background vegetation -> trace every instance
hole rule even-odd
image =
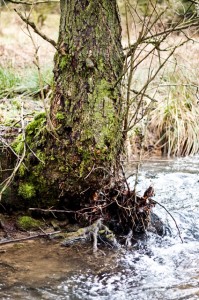
[[[118,0],[123,30],[123,43],[127,57],[125,75],[123,81],[123,89],[124,101],[127,101],[126,113],[127,119],[126,129],[128,133],[128,141],[127,146],[130,157],[140,152],[141,147],[144,151],[145,155],[161,153],[168,156],[175,155],[185,155],[197,153],[199,149],[199,144],[198,80],[199,76],[198,65],[198,26],[191,27],[192,22],[198,22],[198,8],[197,1],[173,0]],[[28,5],[17,5],[2,1],[0,12],[0,118],[2,125],[14,125],[20,118],[21,103],[25,103],[25,113],[27,121],[31,120],[35,113],[44,110],[41,98],[41,86],[39,80],[38,68],[35,64],[35,49],[31,40],[27,33],[26,26],[12,9],[16,7],[22,12],[27,15],[30,9]],[[59,3],[35,5],[31,11],[31,19],[42,32],[56,41],[58,35],[59,17]],[[52,86],[54,48],[31,30],[35,42],[37,46],[44,91],[48,103]],[[180,26],[182,30],[174,30]],[[134,50],[129,52],[129,48]]]

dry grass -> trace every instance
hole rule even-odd
[[[129,38],[123,36],[124,45],[133,44],[137,47],[131,57],[133,61],[132,78],[129,89],[130,67],[129,67],[124,85],[124,92],[125,98],[130,93],[129,101],[130,105],[129,126],[129,143],[132,146],[131,153],[140,153],[140,148],[149,149],[161,149],[164,155],[172,156],[195,154],[199,151],[199,114],[197,93],[198,93],[199,84],[198,80],[199,76],[198,64],[199,38],[197,25],[194,29],[188,28],[177,33],[168,34],[163,41],[158,34],[167,30],[171,27],[169,19],[173,12],[175,2],[167,11],[165,16],[162,5],[158,6],[154,11],[154,16],[148,16],[144,17],[140,12],[139,7],[135,5],[131,6],[128,4],[136,1],[132,0],[125,0],[132,12],[127,15],[128,31],[125,21],[123,33],[127,35],[129,34]],[[157,38],[150,38],[147,42],[136,45],[136,41],[140,38],[140,32],[144,33],[149,27],[150,29],[146,35],[157,36]],[[185,25],[188,19],[185,18],[180,21],[174,13],[172,22],[181,26]],[[182,9],[182,3],[178,0],[178,9]],[[149,25],[154,22],[153,28]],[[130,59],[128,63],[130,65]]]
[[[26,27],[16,14],[16,13],[8,9],[5,11],[1,11],[0,34],[0,46],[1,66],[8,66],[14,68],[18,71],[18,70],[23,71],[23,69],[29,67],[33,65],[34,51],[35,51],[30,39],[27,35]],[[33,33],[33,35],[39,47],[39,53],[42,66],[52,65],[54,56],[55,50],[52,45],[45,41],[37,35]],[[56,41],[58,36],[59,17],[58,15],[48,15],[43,27],[42,26],[42,31]]]
[[[162,149],[163,153],[167,155],[185,155],[198,152],[199,148],[198,126],[199,122],[198,101],[197,92],[199,73],[198,67],[199,39],[197,32],[186,31],[186,34],[193,38],[194,42],[191,41],[179,48],[159,73],[157,77],[150,83],[144,91],[145,95],[141,94],[137,95],[131,91],[130,123],[128,127],[132,127],[129,133],[129,144],[133,145],[133,153],[140,142],[139,139],[141,135],[145,134],[145,141],[144,145],[145,149],[152,145]],[[17,117],[18,109],[22,100],[26,103],[31,103],[31,112],[33,111],[34,101],[30,102],[30,93],[38,90],[37,73],[33,63],[34,51],[35,51],[30,39],[26,33],[25,26],[16,14],[10,10],[10,6],[1,12],[0,27],[0,54],[1,58],[0,69],[6,76],[0,77],[4,79],[0,91],[4,86],[4,93],[8,89],[15,92],[21,89],[23,95],[8,95],[14,99],[9,99],[5,93],[1,95],[0,119],[8,121],[12,116],[12,120]],[[136,61],[138,65],[134,70],[131,88],[136,91],[142,90],[151,74],[155,72],[167,56],[167,52],[154,50],[151,55],[142,61],[142,60],[151,50],[154,44],[149,44],[146,46],[137,48],[135,55],[137,56]],[[48,43],[33,33],[39,47],[39,54],[44,77],[44,81],[48,82],[52,76],[53,60],[55,49]],[[59,21],[59,14],[48,14],[41,29],[46,35],[57,41]],[[170,35],[161,47],[166,49],[181,43],[185,35],[182,33]],[[138,36],[141,24],[135,23],[129,19],[128,24],[130,29],[131,39],[131,43],[135,42]],[[123,32],[123,44],[128,45],[127,37],[126,22],[123,14],[122,20]],[[154,29],[155,33],[161,31],[163,25],[159,20]],[[33,16],[34,21],[37,22],[38,12],[35,12]],[[37,102],[39,109],[43,109],[41,103]],[[150,100],[154,98],[157,102]]]
[[[136,97],[132,103],[131,109],[133,114],[141,100],[141,104],[137,117],[138,122],[134,119],[131,121],[136,123],[132,128],[129,133],[133,153],[137,153],[137,147],[140,143],[140,135],[145,135],[144,140],[144,149],[145,151],[154,149],[156,154],[158,149],[161,149],[163,155],[172,156],[188,155],[198,153],[199,149],[199,95],[198,91],[199,87],[199,71],[198,66],[199,60],[198,56],[199,48],[199,37],[195,35],[195,43],[190,42],[179,48],[175,55],[170,58],[168,62],[155,79],[150,83],[145,92],[151,99],[145,96]],[[154,57],[152,65],[149,58],[142,63],[134,75],[134,81],[132,87],[136,90],[141,90],[147,80],[149,70],[154,70],[159,65],[158,57]],[[169,39],[172,44],[172,38],[179,39],[181,37],[176,36]],[[155,99],[155,102],[150,100]]]
[[[33,62],[35,50],[28,35],[24,24],[13,10],[12,11],[10,6],[0,12],[0,58],[1,56],[0,65],[0,122],[7,125],[13,124],[20,119],[20,111],[21,103],[23,102],[25,106],[26,119],[29,120],[33,117],[35,112],[39,112],[43,110],[43,107],[38,93],[40,89],[39,85],[38,74],[36,67]],[[33,33],[34,38],[39,48],[39,54],[41,65],[41,70],[45,84],[50,85],[52,80],[53,59],[55,50],[50,44],[35,34]],[[59,19],[59,14],[49,14],[45,20],[45,22],[41,30],[47,35],[56,40],[58,35]],[[32,99],[34,95],[38,95],[34,100]],[[33,17],[36,19],[36,12]]]
[[[162,78],[162,82],[160,85],[159,91],[161,91],[161,98],[157,105],[151,113],[150,129],[156,132],[156,135],[159,141],[155,143],[162,147],[163,153],[168,156],[172,155],[176,156],[194,154],[199,151],[199,120],[198,95],[198,90],[199,84],[198,80],[199,76],[199,72],[196,66],[198,65],[198,58],[197,61],[193,59],[194,55],[199,51],[197,43],[194,48],[193,45],[189,51],[185,47],[180,50],[186,52],[187,57],[192,54],[192,59],[184,61],[184,65],[180,65],[180,58],[178,57],[179,62],[177,66],[173,66],[173,68],[167,68]],[[182,52],[178,54],[184,53]]]

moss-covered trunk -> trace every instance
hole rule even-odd
[[[68,203],[72,196],[74,202],[74,194],[79,206],[79,200],[89,196],[103,185],[109,182],[116,169],[123,146],[122,123],[122,104],[119,84],[116,84],[121,76],[123,64],[123,56],[121,44],[121,29],[116,0],[61,0],[61,16],[58,46],[58,50],[55,56],[54,79],[54,91],[50,111],[50,115],[55,132],[50,133],[44,128],[45,121],[41,115],[31,124],[27,127],[26,136],[26,142],[31,149],[24,164],[21,168],[21,177],[18,192],[23,198],[33,200],[42,199],[44,205],[52,204],[61,199]]]

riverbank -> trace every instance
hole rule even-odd
[[[101,248],[95,257],[92,252],[92,245],[84,244],[80,247],[76,244],[70,247],[60,247],[60,241],[42,239],[1,246],[1,263],[0,297],[6,300],[10,299],[39,300],[70,299],[81,300],[94,300],[98,299],[109,300],[121,299],[126,300],[138,299],[143,300],[153,299],[176,300],[183,299],[196,300],[199,296],[199,262],[198,258],[199,244],[199,217],[198,213],[199,185],[198,178],[199,158],[197,156],[164,161],[146,162],[140,171],[138,187],[138,191],[145,189],[149,184],[153,184],[156,192],[154,199],[161,202],[172,214],[175,218],[179,227],[184,243],[182,244],[173,221],[164,210],[156,207],[154,210],[170,228],[171,232],[166,237],[161,237],[148,232],[144,240],[139,240],[133,249],[129,250],[116,251]],[[134,186],[134,176],[129,181],[130,186]],[[36,234],[33,230],[30,234]]]

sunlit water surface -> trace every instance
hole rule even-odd
[[[170,299],[174,300],[187,299],[199,299],[199,212],[198,208],[199,202],[199,156],[184,158],[166,162],[161,161],[146,163],[142,166],[141,172],[139,178],[138,190],[142,194],[145,189],[151,184],[153,184],[156,194],[154,198],[168,209],[175,219],[181,232],[184,243],[181,242],[176,226],[174,222],[164,209],[157,205],[154,210],[171,229],[171,235],[162,238],[151,233],[148,233],[146,239],[138,242],[135,246],[135,250],[123,250],[117,259],[115,266],[107,266],[104,271],[96,273],[86,265],[78,271],[76,270],[66,274],[62,274],[61,278],[43,286],[14,286],[11,291],[6,290],[5,284],[0,287],[0,295],[1,299],[79,299],[126,299],[138,299],[140,300],[161,299],[165,300]],[[132,176],[129,181],[132,186],[134,181]]]

